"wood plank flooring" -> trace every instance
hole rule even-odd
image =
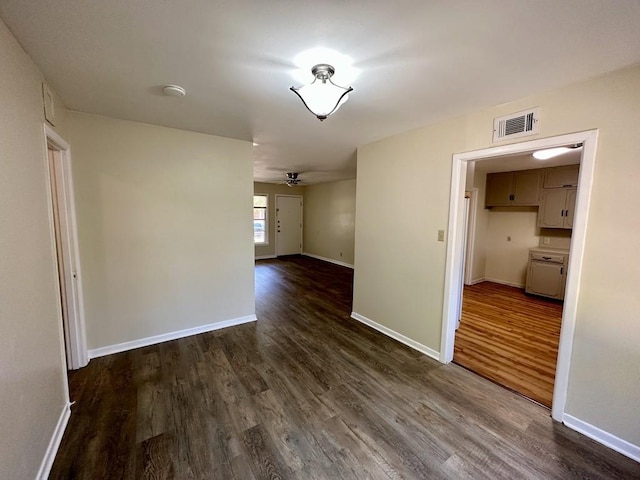
[[[351,308],[352,270],[303,256],[256,263],[257,323],[243,325],[92,360],[87,367],[70,375],[71,396],[76,402],[50,477],[54,479],[242,479],[505,479],[640,478],[640,465],[550,420],[547,410],[458,366],[440,364],[349,318]]]
[[[454,362],[549,407],[552,402],[562,311],[562,302],[524,294],[522,289],[490,282],[483,282],[464,287],[462,321],[455,338]]]

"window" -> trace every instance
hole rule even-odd
[[[257,194],[253,196],[253,217],[254,239],[254,244],[259,245],[264,245],[268,244],[267,226],[268,222],[267,210],[268,206],[268,196],[264,194]]]

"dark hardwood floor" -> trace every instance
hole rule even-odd
[[[71,374],[72,415],[50,477],[54,479],[395,479],[503,479],[640,478],[640,465],[552,421],[547,410],[456,365],[443,365],[350,319],[352,270],[304,257],[293,257],[256,263],[257,322],[92,360],[86,368]]]
[[[454,362],[549,407],[552,402],[563,306],[559,301],[528,295],[522,289],[490,282],[483,282],[464,287],[462,317],[460,326],[456,333],[454,355]]]

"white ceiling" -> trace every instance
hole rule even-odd
[[[640,62],[640,0],[449,0],[359,0],[271,0],[101,0],[61,0],[44,2],[29,0],[0,0],[0,15],[69,109],[258,142],[254,150],[254,176],[257,181],[282,182],[285,171],[298,171],[306,184],[356,177],[355,151],[358,146],[465,112],[502,103]],[[354,90],[348,102],[333,116],[320,123],[288,88],[296,83],[292,76],[294,56],[318,45],[349,55],[362,74],[352,83]],[[185,98],[163,97],[160,86],[171,83],[179,84],[189,92]]]

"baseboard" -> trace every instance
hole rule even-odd
[[[474,285],[485,281],[486,280],[483,276],[482,278],[474,279],[469,283],[464,285]]]
[[[498,279],[489,278],[485,278],[484,281],[488,281],[490,282],[504,285],[523,289],[525,288],[525,284],[510,282]]]
[[[305,252],[303,252],[302,255],[306,256],[327,262],[339,265],[345,267],[353,269],[355,265],[344,262],[313,254]]]
[[[255,260],[256,260],[274,259],[278,257],[275,255],[265,255],[261,256],[255,256]]]
[[[351,312],[351,318],[352,318],[406,345],[434,359],[439,361],[440,357],[440,352],[437,351],[419,343],[366,317],[355,312]]]
[[[67,403],[63,408],[48,446],[36,477],[37,480],[46,480],[49,476],[52,467],[58,450],[71,413],[70,408],[71,404]]]
[[[640,446],[635,445],[625,440],[619,438],[599,428],[570,415],[565,413],[563,416],[563,423],[568,427],[626,456],[640,463]]]
[[[229,327],[251,322],[256,321],[258,317],[254,314],[247,316],[228,320],[186,329],[168,333],[112,345],[89,350],[89,358],[95,358],[143,347],[198,334],[204,333]]]

